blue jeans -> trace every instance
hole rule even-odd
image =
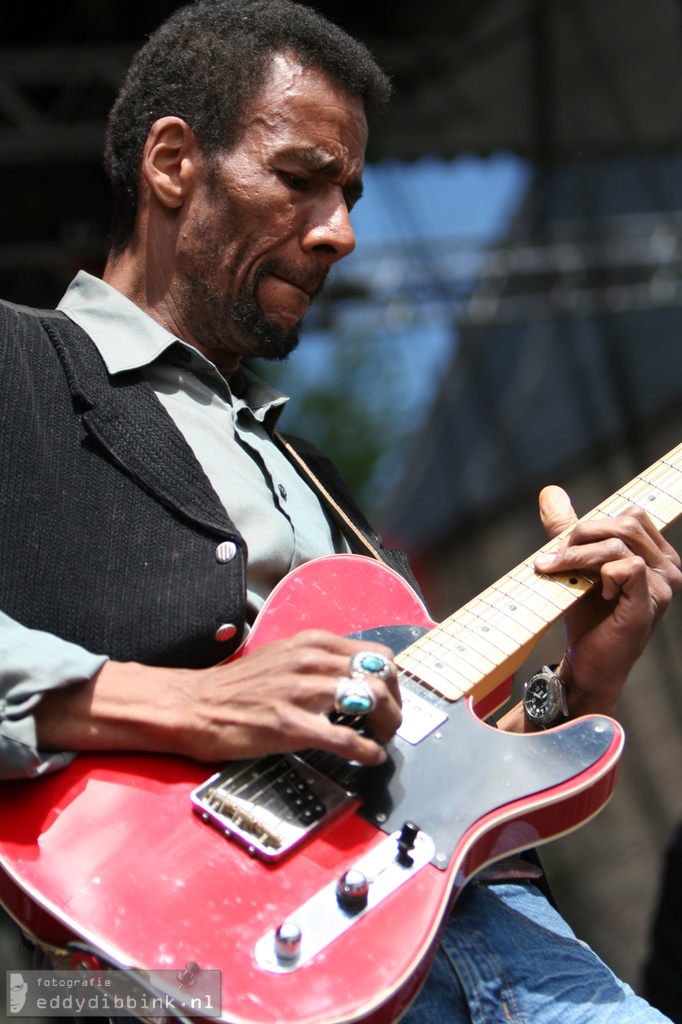
[[[461,894],[447,925],[432,970],[418,998],[401,1020],[401,1024],[594,1024],[662,1024],[668,1020],[616,978],[584,942],[580,942],[542,893],[530,882],[518,882],[490,885],[471,883]]]
[[[489,885],[472,882],[460,896],[446,927],[432,969],[419,996],[401,1020],[401,1024],[670,1024],[669,1019],[656,1011],[615,976],[584,943],[577,939],[570,928],[537,887],[527,881]],[[132,1018],[114,1018],[111,1024],[137,1024]],[[33,966],[48,966],[44,961]]]

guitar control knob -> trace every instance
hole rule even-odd
[[[293,963],[299,958],[301,950],[302,936],[302,932],[299,926],[293,921],[285,921],[278,928],[275,933],[274,943],[276,956],[279,962],[284,963]]]
[[[362,910],[367,905],[369,889],[369,882],[366,876],[357,869],[349,869],[338,881],[336,889],[337,900],[340,907],[345,910],[355,912]]]

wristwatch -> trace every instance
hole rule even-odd
[[[545,665],[524,684],[524,688],[522,701],[525,714],[531,722],[545,729],[568,720],[568,711],[565,687],[563,683],[550,667]]]

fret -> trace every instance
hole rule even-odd
[[[557,611],[561,613],[583,592],[591,586],[592,582],[586,577],[578,573],[539,574],[534,568],[532,561],[522,564],[515,573],[518,579],[544,599],[545,605],[545,617],[548,622],[554,621],[557,616]],[[559,546],[559,538],[556,543],[552,542],[541,550],[545,551],[557,550]]]
[[[409,648],[412,667],[405,665],[436,688],[439,682],[450,682],[454,672],[455,676],[454,685],[461,689],[465,689],[467,685],[478,682],[485,672],[474,666],[463,657],[461,652],[457,650],[457,644],[451,645],[448,658],[449,664],[446,666],[439,655],[435,655],[425,649],[421,641]]]
[[[616,515],[620,512],[624,511],[627,506],[633,504],[643,508],[659,528],[663,529],[674,519],[682,513],[682,501],[675,498],[651,482],[638,478],[635,485],[626,494],[616,495],[602,506],[604,513],[610,515]]]
[[[475,691],[478,697],[492,693],[494,687],[521,664],[542,634],[577,600],[594,586],[595,581],[583,572],[539,573],[534,569],[534,554],[396,657],[396,664],[448,700],[453,701]],[[662,529],[682,515],[682,444],[583,517],[585,521],[617,516],[633,503],[643,508]],[[539,550],[550,553],[558,550],[572,531],[571,526]]]
[[[479,638],[474,631],[458,623],[456,631],[451,634],[445,629],[437,627],[424,637],[419,645],[420,649],[428,652],[441,661],[446,661],[451,651],[476,669],[481,669],[484,673],[499,663],[503,655],[499,648],[494,647],[484,638]],[[445,640],[449,641],[447,646]]]
[[[399,668],[411,675],[418,681],[450,701],[456,701],[469,694],[472,690],[474,685],[481,682],[480,675],[471,681],[463,679],[458,676],[456,682],[451,675],[446,676],[439,670],[421,663],[410,654],[403,652],[394,659]]]
[[[549,591],[545,588],[538,585],[541,581],[539,574],[528,566],[519,567],[511,574],[503,578],[495,585],[502,588],[516,604],[522,604],[524,613],[528,613],[528,622],[534,616],[541,620],[542,628],[553,619],[560,606],[556,601],[550,599]]]
[[[498,611],[512,621],[515,634],[524,631],[527,635],[524,642],[537,633],[542,631],[548,624],[547,618],[533,610],[529,598],[537,596],[535,592],[526,587],[519,581],[511,577],[504,577],[482,595],[482,599],[486,599],[487,594],[496,594]]]
[[[642,475],[636,477],[627,487],[623,488],[623,497],[633,503],[646,502],[644,507],[651,506],[657,509],[660,504],[664,504],[669,501],[673,504],[673,516],[677,514],[677,508],[681,504],[682,494],[682,474],[677,470],[673,470],[668,467],[665,473],[658,478],[649,481]],[[668,486],[664,486],[667,480]]]
[[[506,637],[518,641],[520,634],[525,634],[520,638],[523,643],[545,624],[544,619],[531,609],[528,602],[524,603],[524,597],[536,594],[519,582],[508,576],[503,577],[480,594],[478,599],[489,611],[481,609],[480,614],[494,624]]]
[[[491,661],[498,663],[500,659],[508,650],[508,639],[495,628],[490,617],[480,615],[476,612],[474,602],[470,602],[443,624],[442,629],[449,629],[463,643],[469,644],[483,653],[487,653]]]
[[[682,499],[682,470],[671,466],[667,464],[662,464],[658,467],[653,467],[647,472],[640,474],[639,479],[648,481],[666,494],[671,498],[678,500]]]
[[[680,444],[664,456],[660,461],[682,470],[682,444]]]
[[[491,610],[491,606],[479,598],[472,601],[466,606],[467,611],[475,617],[475,626],[472,625],[472,630],[478,637],[482,633],[486,633],[496,627],[495,632],[499,647],[506,657],[519,647],[519,635],[513,635],[511,630],[507,633],[503,632],[499,626],[499,622],[503,617],[496,614],[496,610]]]
[[[628,497],[619,493],[614,495],[587,515],[585,521],[595,520],[605,516],[612,518],[620,514],[630,505],[638,505],[644,509],[652,519],[657,527],[660,528],[666,525],[666,520],[657,514],[658,510],[648,507],[647,496],[652,494],[651,485],[642,484],[640,494],[634,493]]]
[[[662,461],[640,474],[640,478],[650,480],[667,493],[679,493],[682,485],[682,467],[672,465],[664,460]]]

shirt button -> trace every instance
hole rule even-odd
[[[280,495],[285,502],[287,499],[287,492],[285,487],[281,484],[278,485],[278,490]]]
[[[231,623],[226,623],[219,626],[215,633],[215,639],[220,642],[231,640],[237,634],[237,627]]]
[[[236,556],[238,549],[236,544],[231,541],[224,541],[219,544],[216,549],[216,558],[219,563],[228,563]]]

